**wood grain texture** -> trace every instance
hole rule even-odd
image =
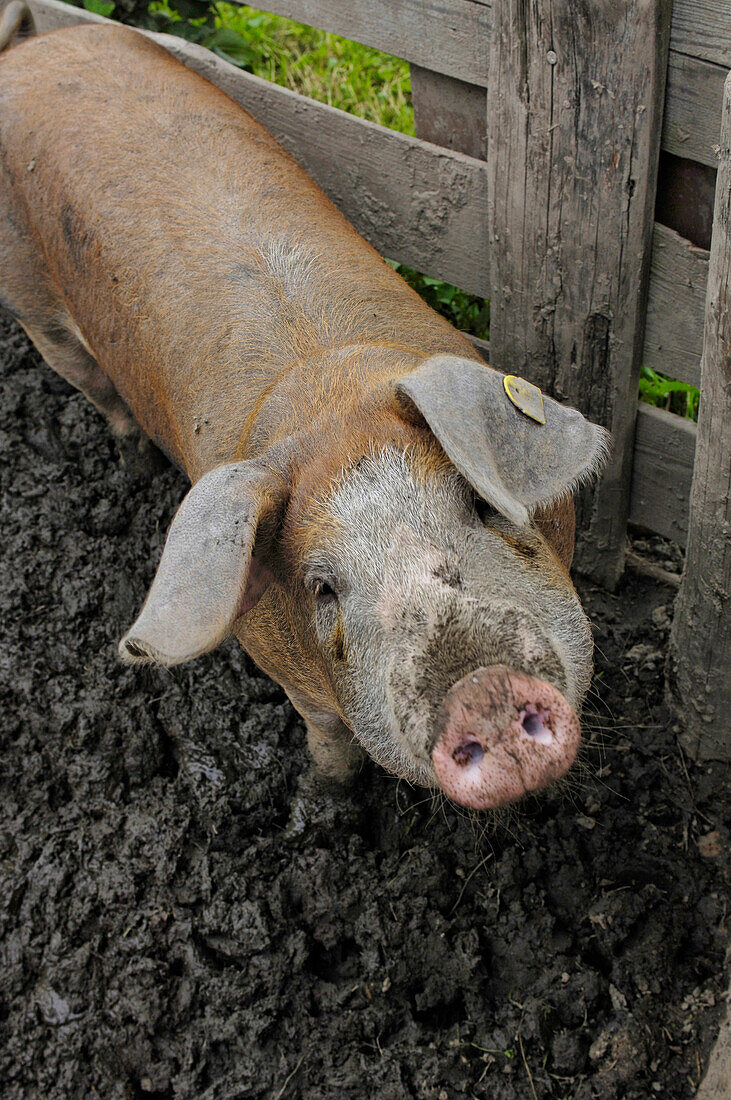
[[[685,546],[687,537],[689,500],[696,439],[696,427],[693,422],[649,405],[640,402],[637,415],[631,488],[629,521]]]
[[[471,334],[472,333],[463,333],[480,353],[485,362],[489,364],[490,362],[490,348],[489,341],[477,337]]]
[[[716,168],[720,129],[723,85],[727,69],[721,66],[672,51],[669,52],[661,146],[665,151]],[[483,145],[487,139],[487,109],[486,88],[411,65],[416,135],[423,139],[476,156],[484,157]]]
[[[345,4],[340,0],[266,0],[265,9],[344,36],[404,58],[415,65],[478,86],[487,87],[489,74],[489,40],[492,26],[493,4],[469,0],[370,0],[366,3]],[[728,0],[674,0],[662,147],[678,155],[715,165],[714,146],[718,143],[723,85],[726,72],[731,64],[731,8]],[[476,155],[471,147],[445,141],[446,145]],[[419,136],[441,143],[438,137],[429,137],[417,127]],[[469,112],[470,106],[465,92],[465,107]]]
[[[669,228],[655,222],[654,228],[643,356],[643,364],[674,378],[699,386],[709,254],[706,250],[697,248]]]
[[[190,67],[220,87],[271,131],[301,164],[356,227],[382,254],[484,296],[487,292],[487,226],[483,162],[388,129],[327,106],[238,69],[207,50],[174,36],[154,34],[150,36]],[[82,22],[109,22],[55,0],[41,0],[30,4],[41,31]]]
[[[671,30],[671,48],[685,54],[713,62],[727,68],[731,67],[731,11],[728,0],[674,0]]]
[[[259,6],[267,10],[366,44],[438,72],[487,86],[488,64],[486,49],[491,31],[494,0],[363,0],[359,3],[347,3],[342,0],[264,0]],[[673,52],[731,67],[731,23],[728,0],[673,0],[670,46]]]
[[[683,721],[682,743],[695,759],[731,759],[731,538],[731,73],[726,83],[713,232],[709,263],[701,378],[702,395],[699,415],[696,454],[691,493],[689,531],[685,570],[676,606],[670,647],[669,678],[670,694]]]
[[[266,0],[260,6],[266,10],[365,44],[443,74],[485,86],[487,82],[487,63],[492,7],[481,0],[362,0],[358,3],[341,0]]]
[[[703,60],[699,60],[671,50],[669,54],[665,106],[661,143],[663,149],[676,155],[716,167],[718,162],[717,151],[720,133],[723,87],[728,68]],[[729,23],[731,26],[731,0],[729,7]]]
[[[495,368],[528,376],[550,394],[580,408],[589,418],[611,429],[613,452],[597,490],[585,490],[579,501],[578,567],[612,588],[623,569],[637,398],[669,32],[670,0],[597,0],[591,6],[568,0],[532,6],[520,0],[505,0],[494,12],[488,109],[488,223],[490,236],[491,354]]]
[[[487,103],[486,90],[482,87],[449,77],[412,64],[410,68],[415,131],[418,138],[485,160],[487,153]]]

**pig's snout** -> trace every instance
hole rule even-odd
[[[478,809],[496,808],[547,785],[567,772],[575,757],[580,739],[579,721],[571,706],[557,689],[543,680],[498,665],[473,671],[453,685],[445,697],[438,713],[432,759],[437,781],[446,794],[461,804]]]

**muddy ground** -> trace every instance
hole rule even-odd
[[[233,644],[172,673],[122,668],[115,645],[143,599],[185,480],[168,466],[148,486],[124,470],[103,422],[84,400],[42,365],[7,316],[0,318],[2,535],[2,819],[0,823],[0,1091],[5,1100],[24,1098],[402,1098],[679,1098],[693,1097],[722,1008],[724,886],[721,843],[727,835],[717,777],[684,759],[663,701],[662,669],[674,590],[629,574],[615,597],[582,585],[598,644],[596,686],[587,717],[587,750],[571,785],[496,823],[464,814],[369,768],[349,795],[314,794],[299,781],[307,766],[303,728],[281,692]],[[677,555],[664,551],[665,568],[676,569]]]

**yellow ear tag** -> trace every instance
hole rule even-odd
[[[505,391],[512,404],[523,413],[540,424],[546,425],[542,393],[539,388],[518,376],[507,375],[503,378]]]

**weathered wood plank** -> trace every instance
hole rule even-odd
[[[685,545],[687,537],[689,500],[696,438],[696,427],[693,422],[640,402],[637,415],[631,487],[629,521],[644,528]]]
[[[367,239],[385,255],[484,296],[487,292],[487,240],[484,162],[428,144],[319,103],[244,72],[201,47],[168,35],[151,35],[183,62],[213,82],[249,111],[277,137]],[[53,0],[32,0],[31,5],[40,29],[47,30],[80,22],[101,21],[101,17]]]
[[[265,0],[265,9],[344,36],[403,58],[415,65],[477,86],[488,87],[489,39],[491,33],[493,4],[462,0],[370,0],[366,3],[343,4],[341,0]],[[714,148],[718,141],[723,87],[726,71],[731,64],[731,10],[728,0],[675,0],[673,8],[662,147],[673,153],[716,166]],[[446,141],[447,146],[477,155],[472,148]],[[469,112],[474,93],[464,91],[465,105]],[[441,144],[439,136],[429,137],[417,127],[419,135]]]
[[[694,758],[731,760],[731,541],[731,72],[726,82],[720,158],[709,264],[701,377],[702,397],[700,406],[695,463],[690,500],[690,519],[685,569],[676,606],[671,638],[668,681],[671,694],[685,727],[680,740]]]
[[[698,386],[700,382],[700,362],[703,338],[703,319],[707,277],[708,251],[695,247],[664,225],[655,222],[646,320],[643,363],[672,377]],[[487,125],[486,99],[480,96],[480,88],[412,66],[412,84],[417,135],[427,141],[478,154],[481,132],[486,141]],[[717,132],[713,142],[717,146],[720,114],[719,106]],[[717,157],[713,152],[713,163],[717,165]]]
[[[661,148],[667,152],[716,169],[723,82],[727,71],[719,66],[675,54],[671,51],[669,55]],[[421,139],[484,158],[487,139],[487,89],[411,65],[415,131]]]
[[[488,222],[490,235],[491,355],[495,368],[528,376],[544,390],[576,406],[612,431],[613,452],[598,488],[579,497],[577,567],[612,587],[623,569],[641,352],[669,32],[670,0],[623,0],[620,19],[617,3],[581,5],[571,0],[556,0],[549,6],[524,4],[521,0],[504,0],[494,12],[488,109]]]
[[[480,353],[485,362],[489,364],[490,362],[490,348],[489,341],[482,339],[471,334],[472,333],[463,332],[463,334],[473,345]]]
[[[686,56],[671,50],[669,53],[661,147],[668,152],[716,168],[723,86],[727,70],[718,65]],[[487,138],[487,106],[486,91],[481,85],[471,84],[412,65],[412,89],[416,134],[423,139],[476,156],[484,156],[482,150]]]
[[[487,154],[487,103],[486,90],[482,87],[434,72],[411,63],[411,83],[415,130],[417,136],[422,139],[484,160]]]
[[[727,68],[671,50],[669,54],[664,118],[661,142],[663,149],[676,155],[716,167],[724,84]],[[729,9],[729,24],[731,27],[731,3]]]
[[[491,31],[493,0],[364,0],[360,3],[344,3],[340,0],[262,0],[259,6],[266,10],[346,37],[442,73],[487,86],[487,45]],[[731,67],[731,19],[727,0],[674,0],[669,47],[675,52]]]
[[[339,34],[403,58],[417,66],[481,87],[488,87],[489,45],[494,5],[476,0],[370,0],[366,3],[343,4],[341,0],[265,0],[265,9]],[[675,0],[673,11],[662,147],[678,155],[715,165],[714,147],[718,141],[723,84],[731,59],[731,13],[728,0]]]
[[[654,228],[643,356],[643,363],[655,370],[696,386],[700,385],[700,364],[703,342],[703,323],[708,271],[708,251],[694,247],[672,230],[657,223]]]
[[[731,67],[731,11],[728,0],[674,0],[671,29],[671,48],[685,54],[710,61],[727,68]]]
[[[437,72],[483,86],[487,84],[487,55],[492,8],[481,0],[369,0],[357,3],[345,3],[341,0],[265,0],[260,6],[266,10],[365,44]]]

